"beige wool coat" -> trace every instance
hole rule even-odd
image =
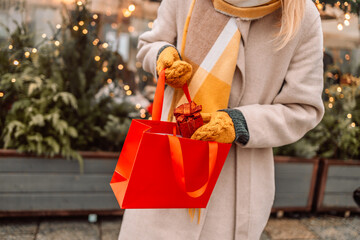
[[[278,30],[277,25],[281,9],[258,20],[248,20],[236,19],[237,25],[242,35],[242,39],[228,107],[239,109],[246,119],[250,136],[249,142],[245,146],[238,143],[233,144],[212,195],[207,208],[202,210],[200,223],[190,221],[187,209],[168,209],[126,210],[119,238],[121,240],[160,240],[164,239],[175,240],[258,240],[268,220],[274,198],[275,189],[274,178],[274,165],[272,147],[288,144],[300,139],[305,133],[317,125],[321,119],[324,111],[321,96],[323,85],[323,40],[319,13],[311,0],[306,0],[305,14],[298,33],[284,48],[276,52],[271,41]],[[180,50],[183,28],[191,0],[163,0],[159,8],[158,16],[151,31],[145,33],[140,36],[138,59],[143,62],[144,69],[155,74],[156,60],[159,49],[166,44],[173,44]],[[163,120],[166,120],[167,114],[172,97],[173,90],[168,86],[165,94]],[[209,18],[214,16],[203,16]]]

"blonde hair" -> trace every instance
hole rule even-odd
[[[295,36],[299,29],[305,10],[306,0],[281,0],[282,4],[282,15],[280,21],[280,29],[275,39],[276,43],[277,50],[281,49]]]

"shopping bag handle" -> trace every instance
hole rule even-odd
[[[162,112],[163,101],[164,97],[165,83],[165,69],[164,69],[160,72],[159,76],[156,89],[153,106],[152,116],[152,120],[159,121],[160,121]],[[182,88],[189,103],[191,102],[191,98],[189,92],[188,86],[186,82]]]
[[[174,136],[168,135],[169,140],[172,165],[176,180],[178,184],[185,193],[189,196],[193,198],[197,198],[202,196],[205,192],[208,186],[208,184],[214,171],[218,152],[218,142],[208,142],[209,146],[209,169],[208,178],[205,184],[196,190],[191,192],[186,190],[186,182],[184,168],[184,164],[181,146],[180,142],[178,137]]]

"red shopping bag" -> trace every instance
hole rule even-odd
[[[179,134],[176,128],[176,123],[160,121],[165,82],[164,70],[160,75],[155,95],[153,114],[153,120],[133,120],[132,122],[112,178],[110,184],[113,191],[121,208],[125,209],[134,208],[205,208],[208,202],[224,163],[231,146],[231,144],[226,144],[194,140],[173,135]]]

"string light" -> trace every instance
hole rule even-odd
[[[79,29],[79,27],[78,26],[74,26],[73,29],[74,31],[78,31]]]
[[[103,43],[102,46],[103,48],[107,48],[108,47],[108,43]]]
[[[96,61],[100,61],[100,56],[95,56],[94,59]]]
[[[79,21],[79,26],[83,26],[84,25],[84,21]]]
[[[123,9],[123,14],[125,18],[127,18],[131,16],[131,12],[127,9],[125,9],[124,11]]]
[[[8,47],[10,50],[13,49],[13,45],[10,44]]]
[[[94,14],[93,17],[93,19],[96,19],[94,20],[98,19],[98,15],[96,14]]]
[[[108,78],[110,79],[107,79],[107,83],[110,84],[112,83],[112,79]]]
[[[102,71],[106,73],[108,70],[108,68],[107,67],[103,67]]]
[[[121,70],[125,67],[121,64],[119,64],[118,67],[119,70]]]
[[[129,26],[128,29],[129,32],[131,33],[135,31],[135,28],[133,26]]]
[[[327,72],[326,75],[328,78],[333,78],[333,74],[331,72]],[[326,89],[327,91],[329,90],[327,89]]]
[[[55,46],[59,46],[60,44],[61,43],[57,40],[54,42]]]
[[[348,62],[350,60],[350,56],[351,55],[347,54],[346,53],[345,58]]]
[[[347,20],[344,20],[344,22],[345,26],[349,26],[350,24],[349,20],[345,19]]]
[[[143,114],[147,111],[145,109],[141,109],[140,112],[142,114]]]
[[[37,49],[35,48],[33,48],[32,51],[32,53],[37,53]]]
[[[13,64],[17,66],[18,64],[19,66],[19,61],[18,60],[14,60],[13,63]]]
[[[331,103],[329,103],[328,106],[330,109],[333,108],[333,104]]]
[[[27,59],[30,55],[30,52],[26,51],[24,54]]]
[[[153,22],[149,22],[148,25],[148,26],[151,30],[153,27]]]
[[[340,96],[341,99],[344,98],[344,94],[341,93]]]
[[[130,91],[129,89],[127,92],[126,90],[126,95],[130,96],[132,93],[131,89]]]
[[[318,3],[317,6],[318,10],[322,10],[323,9],[323,5],[320,3]]]
[[[329,94],[329,89],[325,89],[325,93],[328,94]]]
[[[88,31],[87,29],[83,29],[82,33],[85,35],[89,32]]]
[[[58,23],[56,26],[57,29],[60,29],[61,27],[60,23],[59,25]]]
[[[93,42],[93,45],[97,45],[99,43],[99,39],[95,39]]]
[[[340,32],[341,31],[343,30],[343,26],[342,23],[338,23],[337,28]]]
[[[346,18],[344,19],[350,20],[351,17],[349,13],[345,13],[344,17]]]
[[[135,108],[136,106],[136,109],[140,109],[141,108],[141,104],[137,103],[139,104],[136,104]]]
[[[1,99],[4,95],[4,93],[2,92],[0,92],[0,97]]]
[[[15,83],[16,81],[15,77],[14,79],[13,77],[11,80],[12,83]]]
[[[135,7],[136,8],[134,4],[130,4],[132,5],[129,5],[128,10],[131,12],[135,11]]]
[[[342,91],[341,87],[337,87],[337,92],[341,92]]]
[[[77,5],[80,6],[84,5],[83,4],[82,1],[77,1]]]
[[[330,97],[329,100],[330,102],[334,102],[334,98],[332,97]]]
[[[43,40],[44,39],[48,36],[44,33],[42,35]]]
[[[355,122],[352,122],[351,125],[351,127],[355,127],[356,126]]]
[[[126,91],[130,89],[129,85],[125,85],[124,88],[125,92]]]
[[[348,115],[347,113],[347,118],[351,119],[352,118],[352,114],[350,112]]]
[[[146,114],[141,114],[141,116],[140,114],[141,118],[145,118],[146,116]]]
[[[93,20],[91,23],[91,27],[92,25],[94,27],[96,24],[95,20],[94,22]]]

